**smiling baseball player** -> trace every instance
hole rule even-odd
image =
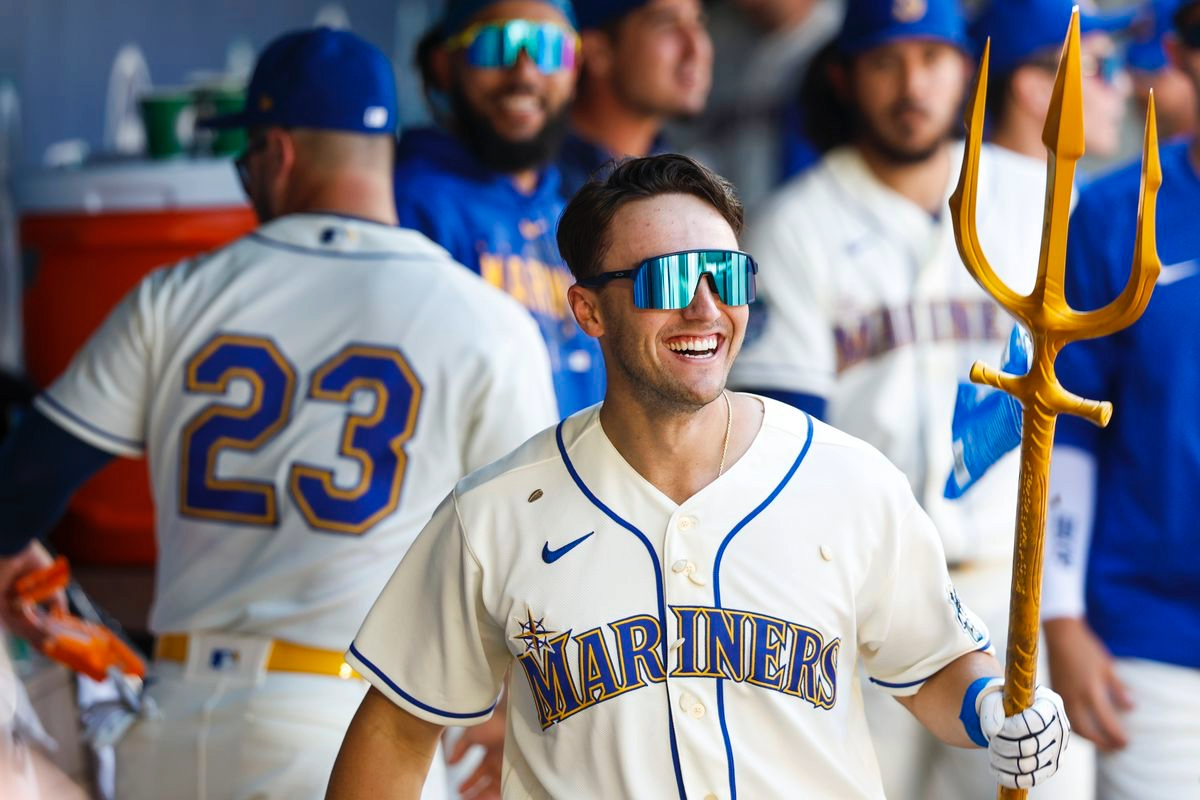
[[[899,472],[874,449],[780,402],[725,391],[726,376],[743,339],[757,266],[736,246],[742,211],[728,184],[683,155],[630,160],[574,197],[559,225],[559,244],[578,281],[569,296],[581,328],[600,339],[608,371],[606,399],[536,436],[508,457],[461,480],[419,537],[372,610],[346,657],[373,685],[343,743],[329,797],[414,797],[442,726],[480,723],[491,715],[503,675],[512,670],[503,789],[504,798],[660,798],[883,797],[854,667],[861,656],[871,677],[946,742],[987,747],[1003,783],[1027,786],[1054,773],[1069,730],[1056,695],[1040,689],[1033,710],[1005,720],[987,630],[955,595],[938,538]]]

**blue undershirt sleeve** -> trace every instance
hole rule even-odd
[[[760,388],[747,388],[747,392],[776,400],[788,404],[805,412],[817,419],[823,421],[826,410],[827,399],[819,396],[804,393]]]
[[[95,447],[72,435],[35,409],[30,409],[0,445],[0,556],[10,556],[20,551],[33,539],[45,536],[62,514],[69,499],[80,486],[113,458],[113,454]]]

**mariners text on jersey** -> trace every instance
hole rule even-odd
[[[616,696],[665,680],[669,674],[658,650],[664,639],[678,642],[676,666],[669,673],[671,677],[696,677],[735,681],[781,692],[820,708],[832,708],[837,698],[837,663],[841,639],[826,641],[819,632],[801,624],[750,612],[718,607],[672,607],[666,634],[653,614],[638,615],[579,633],[548,631],[543,620],[518,621],[526,650],[516,658],[525,671],[543,729]]]

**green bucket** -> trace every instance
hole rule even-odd
[[[193,96],[197,112],[197,118],[201,120],[242,111],[245,105],[246,92],[244,86],[202,86],[194,90]],[[204,151],[212,155],[238,155],[245,149],[247,142],[245,129],[240,128],[208,132],[205,139],[200,142]]]
[[[184,91],[165,91],[152,93],[142,97],[139,102],[146,133],[147,151],[152,158],[159,159],[169,158],[183,154],[191,145],[195,118],[191,93]]]

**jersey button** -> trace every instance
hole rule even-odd
[[[705,795],[704,800],[718,800],[717,796],[714,794],[709,794]]]
[[[673,563],[671,569],[676,574],[685,574],[690,568],[694,570],[694,565],[689,561],[681,559]]]
[[[706,710],[702,703],[693,695],[685,691],[679,698],[679,704],[682,710],[693,718],[698,719],[702,718],[705,714]]]
[[[686,515],[679,518],[677,522],[677,528],[683,532],[687,532],[696,527],[697,521],[695,517],[688,515]]]

